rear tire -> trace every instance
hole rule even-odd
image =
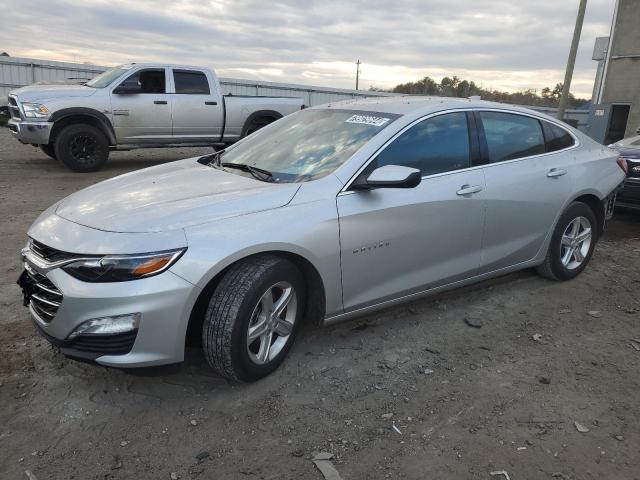
[[[57,135],[54,147],[56,157],[62,161],[68,168],[76,172],[90,172],[99,170],[107,161],[109,152],[109,144],[107,139],[103,133],[98,129],[90,125],[82,124],[74,124],[66,127]]]
[[[276,119],[272,117],[260,117],[252,120],[244,126],[241,138],[245,137],[274,122]]]
[[[202,332],[204,353],[209,364],[219,375],[237,381],[251,382],[266,376],[275,370],[285,358],[292,345],[302,320],[305,300],[304,278],[296,266],[287,260],[270,254],[246,259],[231,267],[221,280],[211,297],[204,319]],[[279,301],[285,306],[278,310]]]
[[[43,153],[55,160],[56,158],[55,150],[54,148],[54,144],[50,143],[51,144],[43,144],[39,145],[39,146]]]
[[[596,216],[589,206],[580,202],[573,202],[561,216],[554,231],[545,260],[541,265],[537,267],[537,272],[542,276],[551,280],[562,281],[573,279],[582,272],[591,259],[597,240],[598,227]]]

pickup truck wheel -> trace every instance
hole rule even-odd
[[[271,255],[248,258],[235,265],[225,274],[212,295],[203,321],[203,347],[208,363],[220,375],[233,380],[249,382],[257,380],[273,372],[282,362],[292,345],[300,325],[304,309],[304,279],[297,267],[287,260]]]
[[[67,167],[76,172],[89,172],[96,171],[102,167],[107,161],[109,152],[109,147],[108,140],[102,132],[93,126],[84,124],[74,124],[66,127],[57,135],[55,142],[55,151],[56,157],[62,161]]]
[[[39,146],[43,153],[52,158],[52,159],[56,159],[55,149],[53,144],[41,144]]]
[[[562,281],[574,278],[582,272],[590,260],[597,240],[597,220],[593,211],[589,206],[581,202],[574,202],[567,209],[560,218],[554,231],[544,263],[536,268],[538,273],[545,278]]]
[[[275,121],[275,119],[271,117],[260,117],[252,120],[244,127],[242,134],[242,138],[243,138],[253,133]]]

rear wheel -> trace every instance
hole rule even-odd
[[[90,125],[82,124],[75,124],[65,127],[57,136],[55,142],[55,151],[56,157],[62,161],[67,167],[76,172],[89,172],[96,171],[102,167],[107,161],[109,152],[109,146],[108,141],[104,134],[98,129]]]
[[[41,144],[39,146],[43,153],[52,158],[52,159],[56,159],[55,149],[53,144]]]
[[[273,372],[284,359],[292,345],[300,325],[304,307],[304,279],[297,267],[287,260],[274,256],[266,255],[247,259],[231,267],[217,286],[209,302],[203,325],[203,349],[208,362],[217,373],[232,380],[255,381]]]
[[[266,117],[262,117],[256,118],[247,123],[243,129],[242,137],[244,137],[251,134],[275,121],[276,119],[272,117],[264,116]]]
[[[580,202],[573,202],[562,215],[554,231],[544,263],[537,268],[539,274],[547,278],[555,280],[568,280],[574,278],[582,272],[590,260],[597,240],[597,220],[595,214],[588,205]]]

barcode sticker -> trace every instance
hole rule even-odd
[[[369,125],[376,126],[380,127],[386,123],[390,120],[389,118],[372,116],[364,115],[354,115],[344,121],[346,123],[363,124]]]

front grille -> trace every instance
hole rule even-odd
[[[627,159],[628,169],[627,177],[630,178],[639,178],[640,180],[640,159]]]
[[[54,317],[58,310],[63,299],[63,295],[53,283],[45,276],[37,272],[27,264],[25,264],[27,274],[33,283],[31,294],[29,296],[29,305],[34,311],[44,322],[49,323]]]
[[[99,353],[105,355],[122,355],[130,352],[133,347],[137,334],[137,330],[120,334],[108,335],[81,335],[68,342],[65,347],[85,352]]]
[[[53,262],[70,259],[79,256],[75,254],[62,251],[55,249],[33,239],[30,239],[29,247],[36,255],[45,260],[49,262]]]
[[[8,99],[8,104],[10,115],[12,119],[20,121],[22,118],[21,119],[20,109],[18,105],[17,101],[15,97],[9,96]]]

